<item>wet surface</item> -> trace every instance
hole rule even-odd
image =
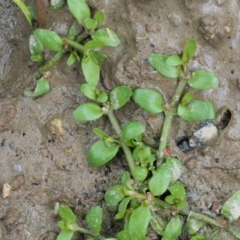
[[[102,204],[103,196],[108,186],[118,182],[125,165],[120,156],[107,166],[96,169],[89,166],[86,160],[86,151],[96,139],[91,132],[92,128],[97,126],[108,132],[112,130],[105,119],[89,123],[76,123],[72,117],[73,109],[85,100],[78,88],[84,80],[77,64],[71,67],[66,66],[67,58],[63,58],[59,64],[50,71],[51,93],[34,100],[23,96],[22,87],[26,78],[38,68],[37,64],[32,64],[29,58],[28,43],[31,29],[17,7],[9,0],[1,0],[0,5],[0,122],[0,185],[15,181],[16,187],[7,198],[0,198],[0,238],[9,240],[42,239],[56,239],[58,228],[53,213],[55,202],[65,203],[72,207],[81,220],[92,205]],[[183,161],[184,169],[181,179],[187,186],[190,206],[197,210],[207,211],[212,202],[223,202],[239,188],[240,174],[239,144],[240,138],[240,100],[239,73],[240,49],[239,20],[240,0],[205,0],[200,3],[191,0],[169,1],[124,0],[100,1],[91,0],[90,4],[95,9],[102,9],[107,15],[106,25],[114,29],[121,39],[121,46],[115,49],[105,49],[108,60],[103,66],[103,84],[110,89],[115,85],[126,84],[132,87],[140,86],[154,88],[162,92],[165,102],[169,102],[176,85],[176,81],[162,77],[151,68],[147,60],[149,53],[179,54],[187,39],[195,39],[198,44],[198,50],[189,70],[202,69],[214,72],[221,82],[218,89],[196,92],[196,98],[203,98],[214,102],[217,108],[227,106],[231,114],[232,120],[219,135],[216,141],[209,146],[200,147],[184,154],[175,144],[178,138],[189,134],[189,124],[175,118],[170,143],[171,150]],[[139,120],[145,125],[148,133],[144,138],[155,137],[150,144],[156,145],[163,116],[152,116],[140,110],[132,102],[129,109],[125,108],[116,114],[122,125],[131,119]],[[48,1],[44,1],[47,9],[47,27],[64,35],[72,21],[66,7],[58,12],[51,11]],[[113,235],[112,216],[106,214],[105,233]],[[56,126],[56,121],[61,123],[61,131]],[[33,82],[27,87],[32,88],[35,83]],[[225,239],[231,239],[228,235]]]

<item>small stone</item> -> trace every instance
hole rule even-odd
[[[11,192],[11,187],[8,183],[4,183],[3,186],[2,193],[2,197],[5,198],[9,196],[10,196]]]
[[[22,170],[21,165],[19,163],[15,163],[13,166],[13,171],[16,172],[21,172]]]
[[[22,175],[18,175],[13,178],[10,182],[9,184],[11,187],[11,188],[13,191],[18,189],[24,184],[25,180],[24,176],[21,174]]]
[[[231,30],[232,29],[228,26],[225,26],[224,29],[226,33],[229,33]]]

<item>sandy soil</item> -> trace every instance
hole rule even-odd
[[[84,80],[78,64],[70,67],[66,66],[67,58],[62,59],[60,63],[50,71],[51,90],[49,94],[34,100],[24,96],[25,79],[39,67],[30,62],[28,44],[31,29],[19,10],[11,0],[0,0],[0,143],[0,186],[13,180],[17,183],[16,188],[7,199],[0,197],[0,239],[7,240],[46,240],[55,239],[59,230],[53,211],[56,202],[65,203],[72,207],[78,215],[80,223],[90,207],[96,204],[103,205],[103,194],[109,186],[119,181],[122,172],[127,167],[120,154],[112,163],[98,169],[89,166],[85,158],[86,151],[97,138],[90,132],[93,127],[97,126],[111,133],[110,127],[105,119],[89,123],[75,122],[71,115],[75,107],[86,100],[78,89]],[[239,20],[240,0],[204,0],[200,1],[186,0],[120,0],[93,0],[88,2],[95,9],[102,9],[107,16],[106,25],[114,29],[122,40],[119,48],[104,50],[109,58],[102,68],[103,83],[109,89],[117,85],[125,84],[131,87],[140,86],[154,88],[163,93],[166,103],[170,100],[176,85],[176,81],[162,77],[151,68],[147,60],[150,53],[180,54],[183,46],[188,39],[195,39],[198,44],[198,51],[191,65],[191,70],[204,69],[215,73],[220,81],[220,88],[196,93],[196,97],[207,99],[214,102],[217,107],[227,106],[232,112],[232,120],[229,125],[212,145],[186,153],[181,152],[176,145],[177,138],[189,134],[189,125],[178,119],[175,120],[170,143],[173,152],[184,162],[184,169],[181,179],[187,187],[190,205],[197,211],[207,211],[210,204],[216,201],[223,202],[239,188],[240,174],[239,150],[240,132],[240,96],[239,63],[240,49]],[[116,114],[122,125],[129,120],[135,119],[141,121],[146,127],[149,134],[144,137],[156,139],[150,143],[156,145],[163,116],[154,117],[142,111],[131,102],[127,107]],[[47,27],[64,35],[73,21],[66,7],[54,13],[46,0]],[[113,216],[106,211],[104,228],[107,235],[114,235]],[[54,124],[55,119],[62,121],[63,133],[58,132]],[[35,83],[31,82],[27,88],[33,88]],[[231,239],[228,235],[223,239]],[[81,236],[75,239],[84,239]]]

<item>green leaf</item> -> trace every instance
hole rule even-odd
[[[187,231],[189,235],[193,235],[194,234],[202,228],[205,224],[205,223],[200,221],[193,218],[189,218],[187,221]]]
[[[125,196],[124,192],[123,191],[123,187],[120,185],[115,185],[111,187],[106,191],[104,198],[108,208],[111,210],[115,210],[117,205]]]
[[[143,181],[147,178],[148,172],[147,168],[142,166],[136,166],[133,173],[134,179],[138,181]]]
[[[98,27],[102,25],[105,19],[104,13],[100,11],[97,11],[94,16],[94,18],[93,18],[97,26]]]
[[[76,52],[71,52],[71,53],[67,61],[67,65],[70,66],[75,63],[76,59],[77,60],[79,61],[80,59]]]
[[[146,239],[147,230],[149,222],[150,222],[151,214],[149,206],[145,206],[143,203],[141,206],[134,210],[131,216],[130,217],[128,228],[131,239],[144,240]]]
[[[91,103],[87,103],[80,105],[78,108],[77,107],[73,113],[73,116],[75,120],[80,121],[89,121],[94,120],[99,118],[103,115],[103,111],[102,110],[97,104]]]
[[[88,49],[96,51],[102,49],[103,45],[100,41],[96,40],[92,40],[88,41],[84,46],[85,51],[86,50],[90,50]]]
[[[240,190],[236,192],[223,204],[221,211],[222,215],[226,217],[229,221],[236,221],[240,216]]]
[[[99,234],[101,229],[102,223],[102,208],[98,206],[94,206],[96,207],[92,207],[88,212],[86,218],[87,225],[89,226],[90,230],[92,230],[94,234]]]
[[[123,128],[121,138],[122,141],[126,142],[140,135],[145,131],[145,128],[140,122],[134,121],[130,122],[128,122]]]
[[[179,77],[179,71],[177,67],[168,65],[166,62],[168,58],[169,57],[162,54],[151,54],[149,57],[149,61],[153,68],[157,70],[158,72],[167,77],[171,78],[175,78]]]
[[[101,166],[105,164],[114,158],[118,151],[119,147],[119,145],[115,143],[108,142],[106,145],[106,142],[104,140],[100,140],[96,142],[95,142],[88,151],[87,154],[87,158],[89,162],[92,166],[97,167]]]
[[[88,84],[92,86],[96,86],[98,83],[100,76],[100,68],[98,64],[96,59],[92,55],[88,55],[87,57],[85,54],[82,60],[82,69],[85,79]]]
[[[202,100],[192,100],[188,105],[184,106],[181,104],[179,104],[178,109],[178,115],[183,119],[187,121],[201,121],[205,120],[214,119],[216,116],[216,111],[214,106],[211,102]]]
[[[86,18],[87,20],[90,16],[90,10],[88,6],[85,1],[86,0],[67,0],[67,1],[69,8],[69,9],[73,16],[77,19],[80,24],[84,25]]]
[[[29,91],[24,91],[24,94],[28,97],[37,97],[45,94],[49,92],[50,88],[50,86],[46,78],[43,77],[38,80],[35,90],[33,91],[35,92]]]
[[[97,61],[98,62],[102,62],[106,60],[107,58],[108,57],[104,54],[100,52],[96,51],[95,51],[92,53],[94,57]]]
[[[50,30],[46,29],[36,29],[34,32],[34,36],[36,36],[42,44],[42,45],[50,50],[57,51],[58,51],[62,50],[62,46],[63,46],[62,40],[58,35],[58,34]]]
[[[62,230],[58,236],[56,240],[71,240],[73,236],[74,232],[70,230]]]
[[[97,135],[99,137],[103,139],[105,139],[109,138],[109,135],[101,130],[102,129],[96,128],[94,128],[93,131],[93,133]]]
[[[126,104],[130,99],[132,94],[132,89],[126,86],[119,86],[115,88],[111,91],[111,92],[109,97],[111,105],[111,109],[115,110],[120,108]]]
[[[90,29],[95,29],[97,27],[95,21],[93,19],[89,18],[85,20],[85,26],[86,28],[92,30]]]
[[[171,185],[170,185],[168,189],[171,193],[171,195],[177,198],[182,200],[186,199],[186,191],[182,183],[178,181],[175,182]]]
[[[163,111],[163,107],[162,102],[163,102],[161,94],[155,90],[146,88],[138,88],[133,91],[133,100],[143,108],[147,111],[153,114],[159,113]]]
[[[92,86],[89,84],[82,84],[81,87],[81,91],[84,95],[90,99],[95,100],[97,100],[97,91],[98,91],[96,87]]]
[[[125,171],[124,170],[121,180],[122,186],[128,190],[132,190],[133,188],[131,184],[131,180],[132,182],[129,172]]]
[[[176,217],[172,217],[170,221],[168,223],[165,230],[164,231],[163,235],[162,240],[173,240],[177,239],[180,234],[181,234],[182,228],[182,223],[179,217],[180,216],[174,216]]]
[[[108,28],[99,28],[92,36],[92,38],[99,41],[105,45],[106,46],[113,47],[117,47],[120,43],[120,41],[114,31]]]
[[[170,157],[167,157],[166,159],[166,163],[169,168],[170,169],[171,169],[172,174],[171,183],[174,183],[181,175],[182,169],[183,167],[181,161],[178,159]]]
[[[98,95],[97,99],[95,100],[100,103],[104,103],[107,102],[108,98],[108,94],[105,92],[100,92]]]
[[[74,214],[69,206],[65,205],[60,205],[58,209],[58,213],[63,220],[69,224],[75,224],[76,222],[76,218],[75,214]]]
[[[190,40],[185,44],[183,52],[182,61],[186,63],[190,61],[194,55],[196,51],[197,47],[197,44],[195,40]]]
[[[167,224],[165,220],[161,217],[156,214],[155,212],[151,212],[151,218],[150,222],[151,226],[154,230],[154,231],[160,235],[163,235],[164,229],[165,229]]]
[[[193,100],[194,94],[191,92],[187,92],[182,99],[181,104],[184,106],[188,104]]]
[[[78,21],[74,21],[74,22],[70,28],[69,31],[68,37],[73,37],[74,38],[79,34],[81,30],[79,29],[81,29],[79,24]]]
[[[119,205],[118,212],[116,216],[114,217],[117,219],[121,219],[123,218],[126,211],[128,205],[131,199],[131,197],[127,197],[123,199]]]
[[[150,180],[149,183],[149,189],[153,195],[154,196],[159,196],[163,194],[168,188],[171,180],[171,170],[166,164],[162,164],[157,170],[157,171]]]
[[[21,0],[13,0],[13,1],[21,10],[25,16],[30,25],[32,26],[32,22],[33,20],[32,15],[30,11],[23,1]]]
[[[189,240],[207,240],[204,236],[200,235],[196,235],[198,236],[194,236]]]
[[[172,55],[168,57],[166,61],[166,64],[170,66],[177,66],[182,64],[183,63],[181,59],[178,55]]]
[[[30,37],[29,42],[29,47],[31,55],[31,58],[37,62],[38,62],[42,61],[43,57],[42,58],[43,47],[42,43],[40,41],[37,37],[32,34]]]
[[[67,230],[66,222],[63,220],[59,221],[58,220],[58,225],[61,229],[66,230]]]
[[[210,89],[215,88],[218,86],[219,82],[218,78],[213,74],[209,72],[200,70],[199,71],[195,71],[192,75],[192,77],[191,79],[187,81],[190,86],[196,89],[202,90],[206,89]]]
[[[128,232],[126,231],[120,231],[117,235],[118,239],[121,240],[131,240],[131,238]]]

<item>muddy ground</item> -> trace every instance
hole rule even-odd
[[[90,166],[86,160],[86,151],[97,138],[90,132],[95,125],[111,133],[109,123],[104,119],[89,123],[75,122],[71,115],[74,109],[86,100],[78,89],[84,80],[78,64],[70,67],[66,66],[67,58],[63,58],[59,64],[50,71],[49,79],[51,86],[50,93],[37,99],[26,98],[23,94],[24,87],[33,88],[35,83],[25,84],[26,78],[37,69],[39,65],[31,63],[28,45],[31,29],[19,9],[9,0],[0,0],[0,144],[0,186],[19,176],[18,185],[8,198],[0,198],[0,240],[32,240],[55,239],[59,230],[53,211],[56,202],[65,203],[72,207],[78,215],[80,223],[90,207],[96,204],[103,205],[103,194],[109,186],[119,181],[122,172],[126,167],[121,154],[108,165],[97,169]],[[190,205],[196,210],[205,212],[213,201],[223,202],[239,188],[240,174],[239,148],[240,134],[240,82],[239,78],[240,42],[240,0],[204,0],[200,1],[188,0],[94,0],[88,1],[93,9],[102,9],[107,17],[106,26],[113,28],[121,40],[121,46],[115,49],[105,49],[109,60],[101,66],[104,85],[109,89],[117,85],[126,84],[132,87],[140,86],[154,88],[163,93],[166,103],[171,99],[177,81],[164,78],[155,72],[148,63],[147,59],[150,53],[179,54],[187,39],[195,39],[198,44],[198,51],[191,65],[191,70],[202,69],[214,72],[221,82],[217,89],[196,93],[196,97],[203,98],[214,102],[217,108],[227,106],[232,112],[232,120],[229,125],[212,145],[186,153],[181,152],[176,145],[177,138],[188,134],[189,125],[177,119],[175,120],[170,143],[174,155],[178,155],[183,162],[184,168],[181,179],[187,186]],[[116,114],[121,124],[133,119],[141,121],[146,127],[148,132],[146,139],[154,139],[149,143],[156,145],[163,116],[152,116],[142,111],[135,104],[131,103],[127,107]],[[68,27],[73,21],[66,6],[55,13],[50,7],[48,1],[44,1],[46,6],[47,28],[57,31],[59,34],[66,35]],[[112,226],[113,216],[106,212],[105,234],[113,236],[117,228]],[[64,133],[59,133],[54,124],[55,119],[61,119]],[[224,239],[233,239],[225,234]],[[75,239],[84,239],[79,236]]]

